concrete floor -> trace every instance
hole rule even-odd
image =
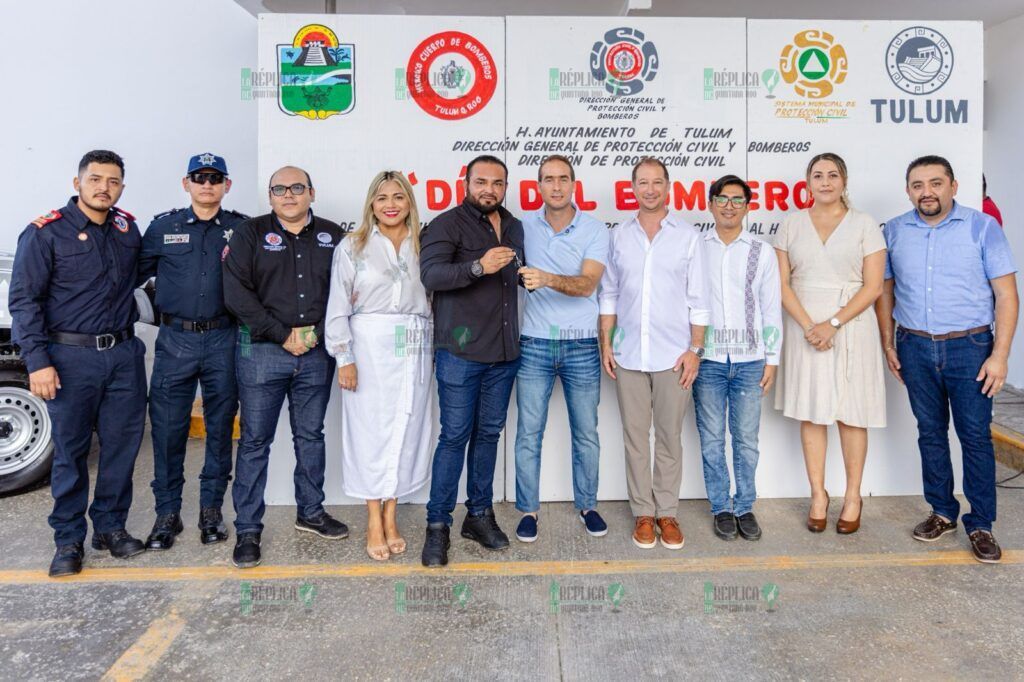
[[[294,508],[269,508],[264,536],[264,566],[244,573],[229,566],[233,542],[203,547],[195,529],[201,442],[191,440],[185,506],[186,531],[172,550],[121,561],[87,548],[85,573],[74,579],[52,582],[44,574],[52,553],[48,488],[0,499],[0,679],[418,679],[610,679],[1009,678],[1024,678],[1024,490],[1000,490],[997,535],[1004,549],[1004,565],[988,566],[972,561],[963,531],[930,546],[913,540],[909,530],[928,512],[918,497],[867,498],[860,533],[842,538],[833,531],[841,501],[832,501],[829,531],[818,536],[805,531],[806,499],[761,500],[755,507],[766,533],[761,542],[722,542],[712,535],[706,501],[683,501],[679,515],[687,540],[684,551],[639,550],[630,543],[631,518],[625,502],[600,505],[611,529],[605,538],[588,538],[567,504],[544,504],[539,542],[492,554],[457,536],[463,510],[457,511],[450,568],[439,571],[422,570],[418,560],[424,526],[422,506],[400,506],[400,525],[410,542],[410,552],[385,564],[372,563],[364,553],[365,521],[361,507],[330,508],[354,529],[349,539],[333,543],[293,531]],[[136,500],[128,529],[143,539],[153,521],[148,437],[136,472]],[[497,506],[499,520],[510,536],[518,519],[512,505]]]

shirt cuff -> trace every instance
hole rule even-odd
[[[709,310],[694,309],[690,309],[689,314],[689,324],[703,326],[709,326],[711,319]]]
[[[604,315],[617,315],[617,297],[604,297],[599,299],[599,314]]]
[[[26,366],[28,372],[30,373],[53,366],[46,350],[39,349],[26,354],[22,353],[22,358]]]

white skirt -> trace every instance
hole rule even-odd
[[[430,320],[417,315],[397,314],[357,314],[350,318],[357,377],[357,391],[342,391],[342,465],[343,489],[346,495],[363,499],[390,499],[410,494],[425,485],[430,473],[432,434],[433,377],[432,328]]]

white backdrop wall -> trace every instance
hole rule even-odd
[[[749,21],[738,19],[600,18],[470,18],[270,15],[260,17],[260,69],[275,72],[281,45],[289,45],[302,30],[332,29],[338,45],[352,45],[355,106],[347,113],[309,118],[284,111],[297,106],[263,97],[260,108],[260,178],[285,162],[308,166],[320,191],[316,208],[324,215],[354,224],[361,211],[366,184],[377,171],[390,166],[412,175],[423,221],[456,204],[460,166],[483,150],[503,155],[511,170],[507,207],[521,214],[538,206],[532,185],[540,155],[563,150],[576,160],[579,204],[612,226],[630,215],[629,169],[639,156],[652,152],[667,158],[674,179],[670,206],[701,229],[710,229],[705,187],[719,175],[732,172],[754,180],[758,198],[748,227],[770,241],[785,213],[804,205],[803,168],[811,154],[838,151],[850,162],[853,201],[881,221],[911,208],[903,191],[906,163],[923,152],[948,155],[961,178],[960,201],[980,205],[982,93],[981,24],[970,22]],[[887,378],[889,427],[872,431],[864,489],[866,494],[915,494],[921,490],[914,424],[903,388]],[[765,402],[758,483],[762,496],[804,496],[807,489],[796,424],[775,411]],[[544,500],[571,500],[568,426],[560,389],[556,389],[544,442],[541,493]],[[626,498],[621,434],[613,387],[606,379],[600,408],[601,500]],[[476,52],[466,44],[486,46],[497,83],[492,96],[468,109],[430,110],[440,101],[463,100],[477,90],[482,71],[457,85],[446,81],[441,65],[473,75]],[[292,455],[284,418],[273,453],[268,501],[290,503]],[[336,392],[328,413],[328,501],[352,503],[341,494],[338,448],[341,394]],[[691,413],[685,425],[683,497],[704,497],[697,434]],[[915,88],[894,74],[909,50],[912,56],[934,54],[942,64],[936,78]],[[614,59],[617,50],[639,67],[612,90],[635,99],[611,98],[607,78],[591,68],[592,57]],[[496,496],[514,500],[514,400],[495,488]],[[441,98],[410,97],[406,70],[436,57],[428,79]],[[836,434],[832,434],[826,485],[841,492],[844,478]],[[791,62],[780,59],[788,50],[804,56]],[[646,142],[663,143],[657,150],[638,148]],[[954,463],[960,458],[954,438]],[[814,72],[824,63],[827,75]]]
[[[1021,132],[1021,114],[1024,110],[1024,88],[1019,87],[1022,81],[1021,66],[1024,62],[1024,42],[1020,39],[1024,31],[1024,15],[993,26],[985,31],[985,56],[986,110],[984,141],[984,160],[989,193],[998,204],[1004,220],[1004,227],[1019,267],[1024,257],[1024,209],[1018,201],[1021,164],[1024,159],[1024,136]],[[1011,354],[1009,382],[1018,387],[1024,386],[1024,338],[1020,337],[1023,320],[1018,323],[1018,335]],[[1022,289],[1022,278],[1018,275],[1018,290]]]

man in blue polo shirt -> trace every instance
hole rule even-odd
[[[1018,307],[1014,262],[1004,233],[991,217],[953,201],[958,187],[950,163],[940,156],[924,156],[913,161],[906,172],[907,194],[916,208],[887,222],[884,228],[888,251],[884,293],[876,304],[883,348],[889,369],[907,388],[911,406],[917,421],[925,498],[933,509],[926,520],[914,527],[913,538],[930,543],[956,530],[960,504],[954,496],[954,477],[947,434],[950,410],[963,452],[963,490],[972,510],[962,517],[976,560],[987,563],[999,563],[1002,552],[991,531],[996,517],[995,459],[990,430],[993,397],[1004,385]],[[894,340],[893,317],[897,325]]]
[[[545,206],[523,219],[527,267],[519,269],[528,293],[520,341],[521,362],[516,379],[518,423],[515,447],[516,471],[516,508],[524,514],[516,532],[518,540],[532,543],[537,537],[541,448],[550,398],[556,376],[561,379],[569,415],[575,507],[590,536],[604,536],[608,528],[596,510],[599,461],[597,412],[600,395],[601,371],[597,324],[598,310],[596,291],[605,267],[609,240],[606,225],[574,207],[575,172],[568,157],[557,155],[547,157],[538,170],[539,190]]]

